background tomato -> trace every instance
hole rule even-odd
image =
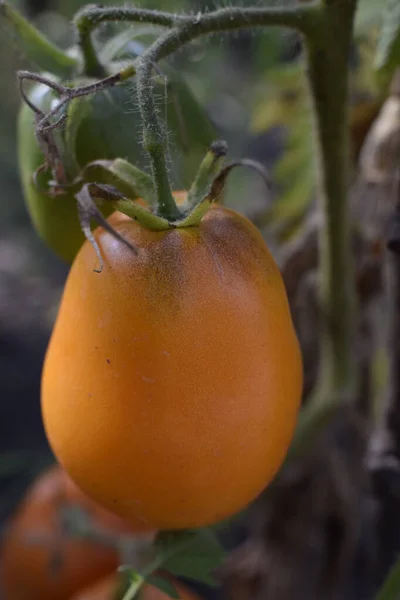
[[[120,586],[118,576],[112,575],[98,582],[73,596],[70,600],[119,600],[123,597],[118,593]],[[158,588],[152,585],[145,585],[141,590],[138,596],[141,600],[170,600],[170,596],[163,592]],[[168,577],[178,593],[181,600],[201,600],[198,595],[176,580]]]
[[[60,467],[54,466],[39,477],[32,485],[9,525],[3,541],[1,553],[1,581],[5,600],[66,600],[77,591],[103,576],[114,571],[119,565],[119,558],[116,551],[102,544],[87,540],[69,537],[63,532],[60,517],[61,508],[76,506],[86,511],[92,525],[110,534],[131,534],[143,531],[143,527],[138,523],[134,526],[125,522],[96,505],[81,492]]]
[[[242,509],[269,483],[284,459],[296,421],[302,389],[302,364],[282,277],[258,230],[247,219],[219,205],[210,209],[198,226],[159,232],[145,230],[126,216],[116,213],[109,220],[120,234],[141,249],[137,256],[100,228],[95,233],[105,261],[101,274],[92,272],[97,260],[91,245],[85,243],[73,264],[66,286],[44,365],[42,384],[42,407],[45,429],[55,454],[78,485],[96,501],[127,519],[142,519],[158,529],[194,527],[213,523]]]

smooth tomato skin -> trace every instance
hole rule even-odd
[[[128,520],[140,518],[158,529],[175,529],[202,526],[216,522],[241,510],[262,491],[279,469],[289,446],[297,418],[302,389],[302,361],[281,274],[259,231],[247,219],[222,206],[212,207],[198,226],[161,232],[150,232],[117,212],[109,220],[122,235],[141,249],[137,256],[99,227],[95,233],[105,261],[102,273],[94,273],[98,261],[90,244],[84,244],[70,271],[45,360],[42,379],[42,412],[48,439],[58,459],[78,485],[93,499]]]
[[[70,600],[116,600],[118,597],[119,582],[117,576],[113,575],[99,581],[74,595]],[[138,596],[142,600],[171,600],[169,596],[156,587],[151,585],[144,585]],[[187,588],[181,583],[169,577],[179,595],[180,600],[200,600],[200,596]]]
[[[132,525],[103,509],[83,494],[59,466],[53,466],[40,475],[30,487],[18,509],[8,524],[8,530],[2,542],[0,557],[0,579],[4,600],[66,600],[78,590],[115,571],[119,565],[118,553],[103,545],[85,540],[63,536],[59,522],[59,511],[64,505],[77,506],[87,511],[93,524],[104,531],[114,534],[129,534],[154,535],[148,531],[144,532],[141,524]],[[43,536],[43,540],[33,543],[28,536]],[[56,569],[51,567],[56,556],[60,559],[60,566]]]

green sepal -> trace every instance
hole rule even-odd
[[[118,158],[114,160],[99,160],[89,163],[85,168],[82,174],[82,178],[85,182],[92,183],[97,182],[111,185],[117,188],[122,195],[129,199],[143,198],[150,208],[156,204],[156,197],[153,183],[150,176],[124,159]]]
[[[35,64],[42,70],[46,71],[64,78],[68,78],[74,75],[79,67],[79,61],[74,57],[66,53],[52,43],[26,19],[13,7],[6,1],[0,0],[0,16],[7,28],[16,41],[19,48],[26,57],[29,60]]]
[[[187,198],[183,208],[189,211],[201,204],[208,195],[213,184],[220,171],[227,153],[227,144],[223,141],[217,141],[212,144],[201,164],[193,182],[188,192]]]
[[[149,206],[155,206],[157,202],[156,194],[153,182],[151,176],[146,173],[124,159],[118,158],[111,162],[113,163],[110,166],[110,172],[114,174],[120,181],[131,185],[136,190],[138,195],[146,201]]]
[[[192,211],[184,218],[181,220],[176,221],[172,224],[177,228],[195,226],[199,225],[199,223],[211,206],[212,202],[212,197],[207,194],[207,197],[194,207]]]
[[[174,228],[174,224],[169,223],[166,219],[150,212],[146,209],[140,206],[130,199],[126,198],[122,198],[112,201],[114,208],[140,223],[145,228],[154,231],[163,231],[169,229]]]
[[[225,552],[216,535],[208,528],[188,530],[178,532],[163,532],[158,535],[153,546],[157,556],[156,560],[161,568],[176,577],[185,577],[202,583],[211,587],[217,587],[218,583],[215,578],[214,573],[221,565],[225,557]]]

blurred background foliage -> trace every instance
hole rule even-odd
[[[314,206],[314,184],[313,143],[310,124],[311,110],[301,65],[301,46],[297,34],[287,30],[272,29],[262,32],[245,32],[198,41],[174,58],[174,65],[180,70],[215,124],[219,137],[228,140],[231,158],[250,157],[261,161],[270,172],[273,185],[269,192],[256,177],[240,170],[232,175],[227,188],[227,203],[253,217],[273,249],[295,235]],[[1,391],[0,416],[0,520],[4,522],[30,480],[51,458],[42,429],[39,404],[41,365],[67,269],[37,237],[30,224],[23,202],[16,161],[16,119],[20,101],[15,72],[19,68],[36,68],[24,61],[6,30],[0,27],[0,223],[0,381]],[[351,130],[353,159],[355,164],[364,137],[388,91],[377,82],[372,67],[382,8],[379,0],[360,0],[351,60]],[[66,48],[72,41],[70,20],[76,10],[85,4],[82,0],[15,0],[13,4],[53,41]],[[141,0],[141,6],[166,10],[202,10],[213,7],[212,3],[190,0]]]

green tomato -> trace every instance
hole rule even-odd
[[[56,133],[69,181],[73,180],[87,164],[95,160],[123,158],[142,168],[146,168],[148,162],[141,145],[141,121],[136,96],[135,78],[125,83],[112,88],[108,88],[89,97],[74,100],[68,109],[66,123],[60,131]],[[71,192],[51,197],[46,190],[50,175],[40,176],[40,186],[34,183],[33,174],[44,163],[45,158],[36,138],[33,111],[25,104],[21,107],[18,123],[18,156],[21,179],[26,205],[35,229],[48,246],[70,264],[84,241],[78,217],[76,200]],[[176,72],[169,69],[167,73],[169,85],[167,102],[160,101],[160,118],[168,132],[173,170],[171,177],[173,187],[178,190],[189,186],[201,160],[215,136],[214,129],[188,87]],[[46,114],[58,101],[58,96],[44,84],[36,84],[29,94],[30,100]],[[165,85],[161,82],[156,90],[158,98],[165,98]],[[80,85],[93,82],[88,78],[78,81]],[[101,208],[105,217],[110,213],[110,208]]]

